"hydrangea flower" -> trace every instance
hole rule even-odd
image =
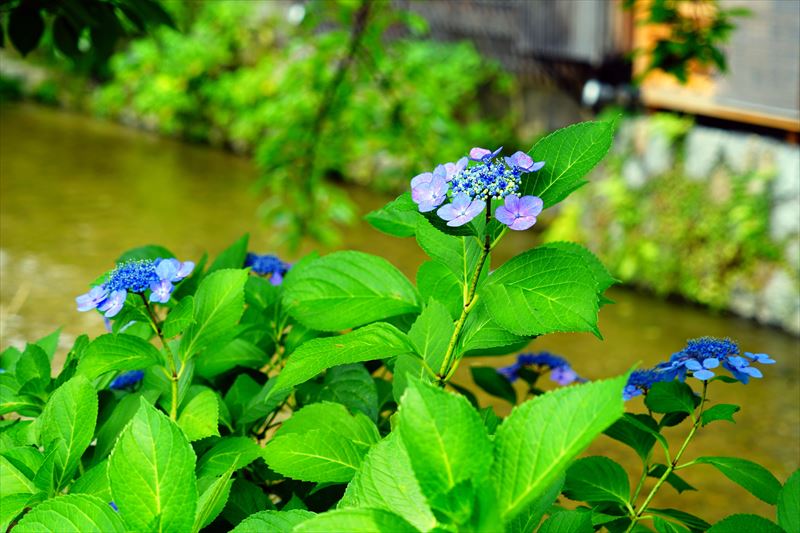
[[[518,230],[530,228],[536,221],[536,216],[542,211],[542,201],[534,196],[518,197],[523,174],[538,171],[544,166],[544,162],[534,162],[532,158],[523,152],[517,152],[510,157],[505,157],[503,162],[496,159],[502,149],[492,150],[477,147],[470,150],[469,157],[463,157],[456,162],[439,165],[433,171],[421,174],[411,179],[411,195],[420,212],[430,212],[438,207],[437,214],[451,226],[460,226],[469,222],[481,213],[491,200],[506,200],[505,205],[498,208],[497,220],[513,229]],[[445,203],[449,197],[452,203]],[[469,166],[471,160],[474,164]]]
[[[626,401],[646,393],[655,383],[665,381],[672,381],[673,377],[666,372],[661,371],[655,369],[646,369],[634,370],[629,377],[626,385],[623,390],[623,398]]]
[[[76,298],[77,310],[83,312],[97,308],[107,318],[111,318],[117,315],[123,307],[128,293],[143,294],[148,290],[152,291],[148,299],[152,302],[166,303],[169,299],[176,283],[188,276],[194,268],[194,263],[190,261],[181,262],[173,258],[150,260],[133,260],[118,264],[110,273],[105,283],[94,287],[87,293]]]
[[[541,352],[536,354],[530,353],[518,355],[516,362],[509,366],[498,368],[497,372],[505,377],[511,382],[515,381],[519,378],[518,373],[523,367],[530,366],[536,367],[538,372],[550,371],[550,379],[561,386],[587,381],[578,375],[564,358],[547,352]]]
[[[283,261],[274,255],[260,255],[253,253],[248,253],[245,262],[245,267],[250,267],[253,272],[261,276],[268,276],[272,285],[281,285],[284,275],[290,270],[291,264]]]
[[[116,377],[109,386],[109,389],[116,390],[124,389],[133,386],[142,380],[144,376],[144,371],[140,370],[135,370],[131,371],[125,372]]]

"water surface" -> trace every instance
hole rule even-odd
[[[62,351],[84,330],[96,335],[104,331],[97,313],[76,313],[74,299],[126,249],[150,243],[163,244],[182,259],[196,259],[205,251],[215,255],[245,232],[250,232],[253,251],[269,252],[273,234],[255,216],[262,199],[252,186],[257,173],[248,160],[206,147],[190,145],[78,115],[26,105],[0,106],[0,347],[24,344],[63,326]],[[773,470],[782,482],[800,462],[800,346],[795,338],[739,318],[714,314],[690,305],[666,302],[620,288],[609,294],[618,303],[602,308],[600,322],[604,341],[587,334],[554,334],[533,342],[532,350],[546,349],[567,357],[579,373],[592,380],[623,372],[637,362],[650,366],[683,347],[686,339],[706,335],[733,337],[747,350],[770,353],[779,363],[765,369],[765,379],[747,385],[713,386],[713,401],[744,404],[735,426],[723,421],[701,431],[685,457],[737,455],[756,461]],[[679,496],[667,486],[655,505],[677,506],[711,520],[736,512],[753,512],[771,516],[771,509],[705,465],[684,471],[683,476],[702,491]],[[417,267],[425,258],[412,241],[389,238],[362,224],[347,231],[343,246],[385,256],[413,279]],[[633,453],[604,437],[591,448],[594,453],[608,454],[635,470],[638,460]],[[495,255],[502,261],[537,242],[535,232],[524,232],[506,240]],[[454,380],[470,385],[469,364],[509,364],[513,357],[466,360]],[[363,213],[384,204],[387,198],[356,189],[351,191]],[[481,395],[480,400],[505,415],[510,408],[504,402]]]

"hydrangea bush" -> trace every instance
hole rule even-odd
[[[783,485],[761,466],[739,457],[702,457],[680,462],[694,435],[716,420],[731,420],[739,406],[710,403],[708,388],[762,376],[756,365],[775,362],[765,354],[742,352],[732,340],[699,338],[658,366],[605,380],[588,380],[561,357],[547,353],[523,353],[509,368],[470,367],[478,387],[516,406],[504,420],[451,378],[465,357],[510,354],[523,350],[534,338],[554,332],[598,332],[599,308],[611,302],[602,295],[615,281],[588,250],[570,242],[547,243],[524,252],[501,265],[491,265],[492,250],[508,232],[530,229],[539,213],[566,198],[610,149],[615,124],[589,121],[553,133],[530,149],[501,159],[500,150],[472,149],[468,156],[414,177],[406,193],[366,217],[380,231],[402,238],[414,238],[431,259],[420,265],[414,284],[383,258],[355,251],[306,256],[293,264],[249,252],[245,236],[214,260],[180,261],[164,248],[150,245],[123,253],[114,269],[94,282],[77,300],[78,311],[101,312],[110,333],[77,339],[55,378],[50,377],[59,333],[0,354],[0,456],[1,530],[28,531],[380,531],[595,532],[797,531],[800,476],[796,473]],[[652,508],[653,497],[666,483],[681,491],[691,488],[678,472],[707,464],[776,508],[776,517],[735,514],[714,525],[681,510]],[[633,489],[624,468],[607,457],[578,457],[602,434],[627,444],[642,460]],[[683,424],[686,428],[684,442],[672,446],[661,430]],[[645,396],[646,413],[625,413],[626,398]],[[537,382],[547,372],[556,389],[546,393]],[[519,400],[513,381],[528,383],[526,397]],[[649,491],[644,489],[648,476],[657,480]]]

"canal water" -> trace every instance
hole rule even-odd
[[[74,299],[126,249],[151,243],[164,245],[182,259],[196,259],[205,251],[215,255],[247,231],[251,234],[251,249],[262,253],[278,251],[271,247],[275,236],[256,216],[264,195],[253,186],[257,173],[249,160],[206,147],[190,145],[67,112],[23,104],[7,104],[0,109],[0,348],[21,345],[62,327],[62,351],[83,331],[96,335],[105,331],[97,313],[76,313]],[[711,400],[744,405],[735,425],[722,421],[700,431],[685,457],[737,455],[765,465],[783,481],[800,463],[800,345],[795,337],[728,315],[719,315],[685,303],[667,302],[623,288],[609,292],[617,304],[604,307],[600,315],[603,342],[588,334],[556,334],[536,340],[529,350],[548,350],[568,358],[580,374],[592,380],[624,372],[634,364],[652,365],[680,349],[687,339],[707,335],[737,339],[744,350],[770,353],[778,363],[764,369],[764,380],[754,380],[748,386],[713,384]],[[701,465],[682,471],[684,478],[701,491],[678,494],[667,486],[654,504],[662,507],[675,506],[712,521],[735,512],[753,512],[772,517],[770,508],[732,483],[710,467]],[[425,258],[412,240],[386,237],[362,222],[345,232],[342,247],[383,255],[413,279],[417,267]],[[603,436],[589,451],[609,455],[637,472],[638,460],[632,452]],[[535,231],[511,235],[495,255],[500,262],[538,242]],[[454,381],[471,387],[469,365],[509,365],[513,356],[464,360]],[[350,193],[363,213],[384,204],[389,198],[353,188]],[[490,397],[478,396],[483,404],[493,405],[500,414],[508,413],[509,405]]]

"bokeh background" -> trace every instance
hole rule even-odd
[[[385,256],[412,278],[424,258],[413,241],[390,238],[369,227],[361,217],[404,191],[410,178],[442,162],[457,160],[473,145],[528,150],[541,135],[576,121],[620,117],[614,148],[585,187],[543,217],[533,231],[512,235],[496,254],[498,262],[543,241],[579,240],[596,252],[622,282],[600,314],[603,342],[589,335],[553,335],[534,341],[529,350],[549,350],[568,358],[579,373],[592,380],[663,360],[695,336],[731,336],[744,350],[770,353],[778,362],[751,384],[725,386],[713,400],[744,404],[736,425],[712,427],[700,434],[688,455],[737,455],[762,463],[783,480],[800,464],[800,7],[797,0],[639,0],[229,1],[81,0],[49,4],[14,0],[0,4],[0,245],[0,348],[23,345],[61,327],[63,350],[82,332],[102,333],[100,316],[76,313],[74,299],[127,248],[151,243],[164,245],[183,259],[216,253],[247,232],[254,252],[276,252],[291,262],[311,250],[357,249]],[[658,504],[683,508],[712,521],[735,511],[768,514],[768,508],[709,468],[697,467],[684,475],[701,493],[662,491]],[[637,459],[604,438],[591,451],[609,454],[635,471]],[[472,387],[469,364],[508,365],[509,356],[464,361],[455,381]],[[505,414],[511,406],[484,394],[479,400]]]

